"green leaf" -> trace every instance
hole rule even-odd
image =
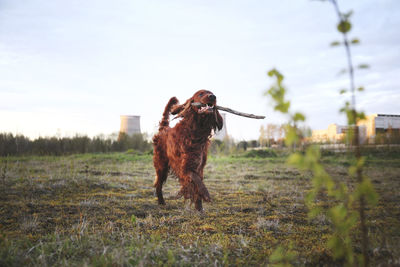
[[[284,78],[284,77],[278,70],[274,68],[275,69],[271,69],[268,73],[267,72],[268,76],[272,77],[275,76],[277,78],[278,82],[279,85],[281,82]]]
[[[364,87],[360,87],[356,89],[360,92],[362,92],[366,89]]]
[[[349,175],[353,177],[355,177],[358,170],[362,169],[365,164],[366,157],[365,159],[365,157],[362,157],[358,158],[356,163],[355,164],[355,165],[350,166],[349,169]]]
[[[302,113],[298,113],[298,112],[294,114],[293,119],[293,120],[297,122],[298,121],[305,121],[305,117]]]
[[[311,191],[307,193],[305,197],[305,202],[308,207],[310,207],[312,204],[317,194],[317,192],[315,191]]]
[[[345,112],[347,117],[348,125],[354,125],[356,121],[356,114],[353,113],[353,109],[351,108],[349,103],[347,101],[346,103]],[[355,131],[353,129],[349,129],[348,133],[349,132]]]
[[[357,115],[357,121],[364,120],[366,119],[366,116],[364,112],[357,112],[356,117]]]
[[[304,159],[303,155],[302,155],[298,153],[293,153],[288,157],[287,162],[290,166],[291,165],[299,167],[299,168],[304,167]]]
[[[308,214],[308,218],[311,219],[315,218],[317,216],[323,212],[323,208],[319,207],[315,207],[311,209]]]
[[[355,38],[351,40],[351,44],[359,44],[360,42],[361,41],[357,38]]]
[[[319,146],[315,145],[312,145],[308,147],[306,151],[306,157],[309,161],[318,162],[318,161],[320,158],[320,150]]]
[[[341,89],[339,93],[342,95],[346,93],[347,93],[347,89]]]
[[[336,191],[333,187],[332,191],[332,195],[338,200],[345,200],[347,198],[348,194],[348,187],[343,183],[338,183],[338,185]]]
[[[343,204],[339,204],[333,207],[328,210],[328,213],[331,219],[333,224],[336,226],[340,226],[343,222],[345,219],[347,215],[347,209]]]
[[[341,42],[337,41],[332,41],[334,42],[331,42],[330,46],[333,47],[341,45]]]
[[[297,143],[299,139],[299,136],[297,134],[296,129],[288,125],[286,133],[286,137],[285,141],[286,145],[290,146],[294,143]]]
[[[297,255],[292,249],[293,246],[290,244],[288,249],[285,249],[283,246],[279,245],[272,253],[269,258],[270,263],[272,263],[271,266],[278,267],[287,267],[292,265],[289,262],[294,260],[295,259]]]
[[[365,164],[366,157],[364,156],[363,156],[359,158],[358,159],[356,164],[357,168],[362,168]]]
[[[350,166],[349,169],[349,175],[353,177],[355,177],[355,175],[357,171],[357,167],[355,166]]]
[[[343,245],[343,241],[337,236],[332,236],[328,241],[328,248],[330,248],[333,252],[333,257],[336,259],[341,258],[344,256],[345,252],[345,248]]]
[[[358,213],[356,212],[351,212],[349,215],[347,220],[348,228],[351,228],[355,226],[356,225],[359,218]]]
[[[363,177],[363,181],[358,186],[355,192],[356,196],[359,198],[362,196],[364,196],[368,203],[371,205],[375,206],[378,202],[378,196],[369,178],[367,177]]]
[[[351,127],[347,132],[347,139],[349,140],[353,140],[354,135],[354,131]],[[348,118],[348,124],[351,125],[352,123],[351,124]]]
[[[351,29],[351,23],[347,20],[341,20],[338,25],[337,27],[338,31],[342,33],[346,33],[350,31]]]
[[[367,64],[360,64],[356,67],[359,69],[367,69],[371,67]]]
[[[335,194],[335,182],[330,178],[332,177],[325,176],[325,186],[328,192],[329,193],[327,194],[331,196]]]
[[[281,261],[284,257],[284,248],[282,246],[278,246],[278,248],[274,250],[272,254],[270,256],[269,260],[274,263]]]
[[[286,101],[288,102],[283,102],[276,105],[274,109],[275,110],[279,111],[283,113],[287,113],[289,109],[290,105],[290,101]]]
[[[270,77],[274,76],[276,70],[274,69],[270,69],[272,70],[268,71],[267,75]]]

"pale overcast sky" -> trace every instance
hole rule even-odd
[[[336,31],[337,18],[331,3],[305,0],[248,0],[244,1],[222,0],[118,0],[114,1],[98,0],[0,0],[0,132],[20,133],[31,137],[55,135],[72,135],[76,133],[92,135],[118,132],[121,114],[140,115],[142,132],[154,133],[163,110],[170,97],[177,96],[182,103],[199,89],[208,89],[215,93],[219,105],[245,112],[268,116],[263,122],[227,114],[227,131],[238,141],[258,138],[260,126],[269,123],[282,123],[284,119],[272,111],[269,99],[262,94],[272,82],[265,73],[274,66],[285,75],[292,107],[307,114],[307,123],[314,129],[326,128],[330,123],[345,124],[345,118],[338,111],[348,96],[340,96],[338,92],[348,84],[346,77],[336,74],[347,65],[343,48],[330,48],[329,43],[342,37]],[[358,107],[368,113],[400,113],[400,0],[338,0],[343,11],[354,10],[352,36],[361,39],[361,45],[353,48],[354,64],[367,63],[372,68],[356,73],[356,83],[367,90],[358,97]]]

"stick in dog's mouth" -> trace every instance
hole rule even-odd
[[[205,104],[196,102],[196,105],[193,105],[197,107],[197,108],[201,107],[200,108],[198,111],[199,113],[210,112],[210,113],[214,111],[214,106],[213,104],[207,103]]]
[[[225,111],[236,115],[250,118],[257,119],[265,119],[265,116],[261,116],[247,113],[245,113],[233,110],[229,108],[223,107],[216,105],[215,108],[219,110]],[[194,106],[200,108],[200,111],[204,109],[203,113],[204,112],[209,109],[213,109],[214,107],[213,105],[205,104],[197,102],[191,104]],[[200,113],[202,113],[201,111]]]

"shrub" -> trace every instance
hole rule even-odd
[[[264,158],[277,157],[277,153],[273,150],[269,149],[262,149],[258,150],[250,150],[244,154],[244,157],[249,158]]]

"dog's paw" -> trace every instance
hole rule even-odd
[[[211,202],[211,197],[207,189],[204,186],[204,190],[200,191],[199,193],[202,199],[206,202]]]

